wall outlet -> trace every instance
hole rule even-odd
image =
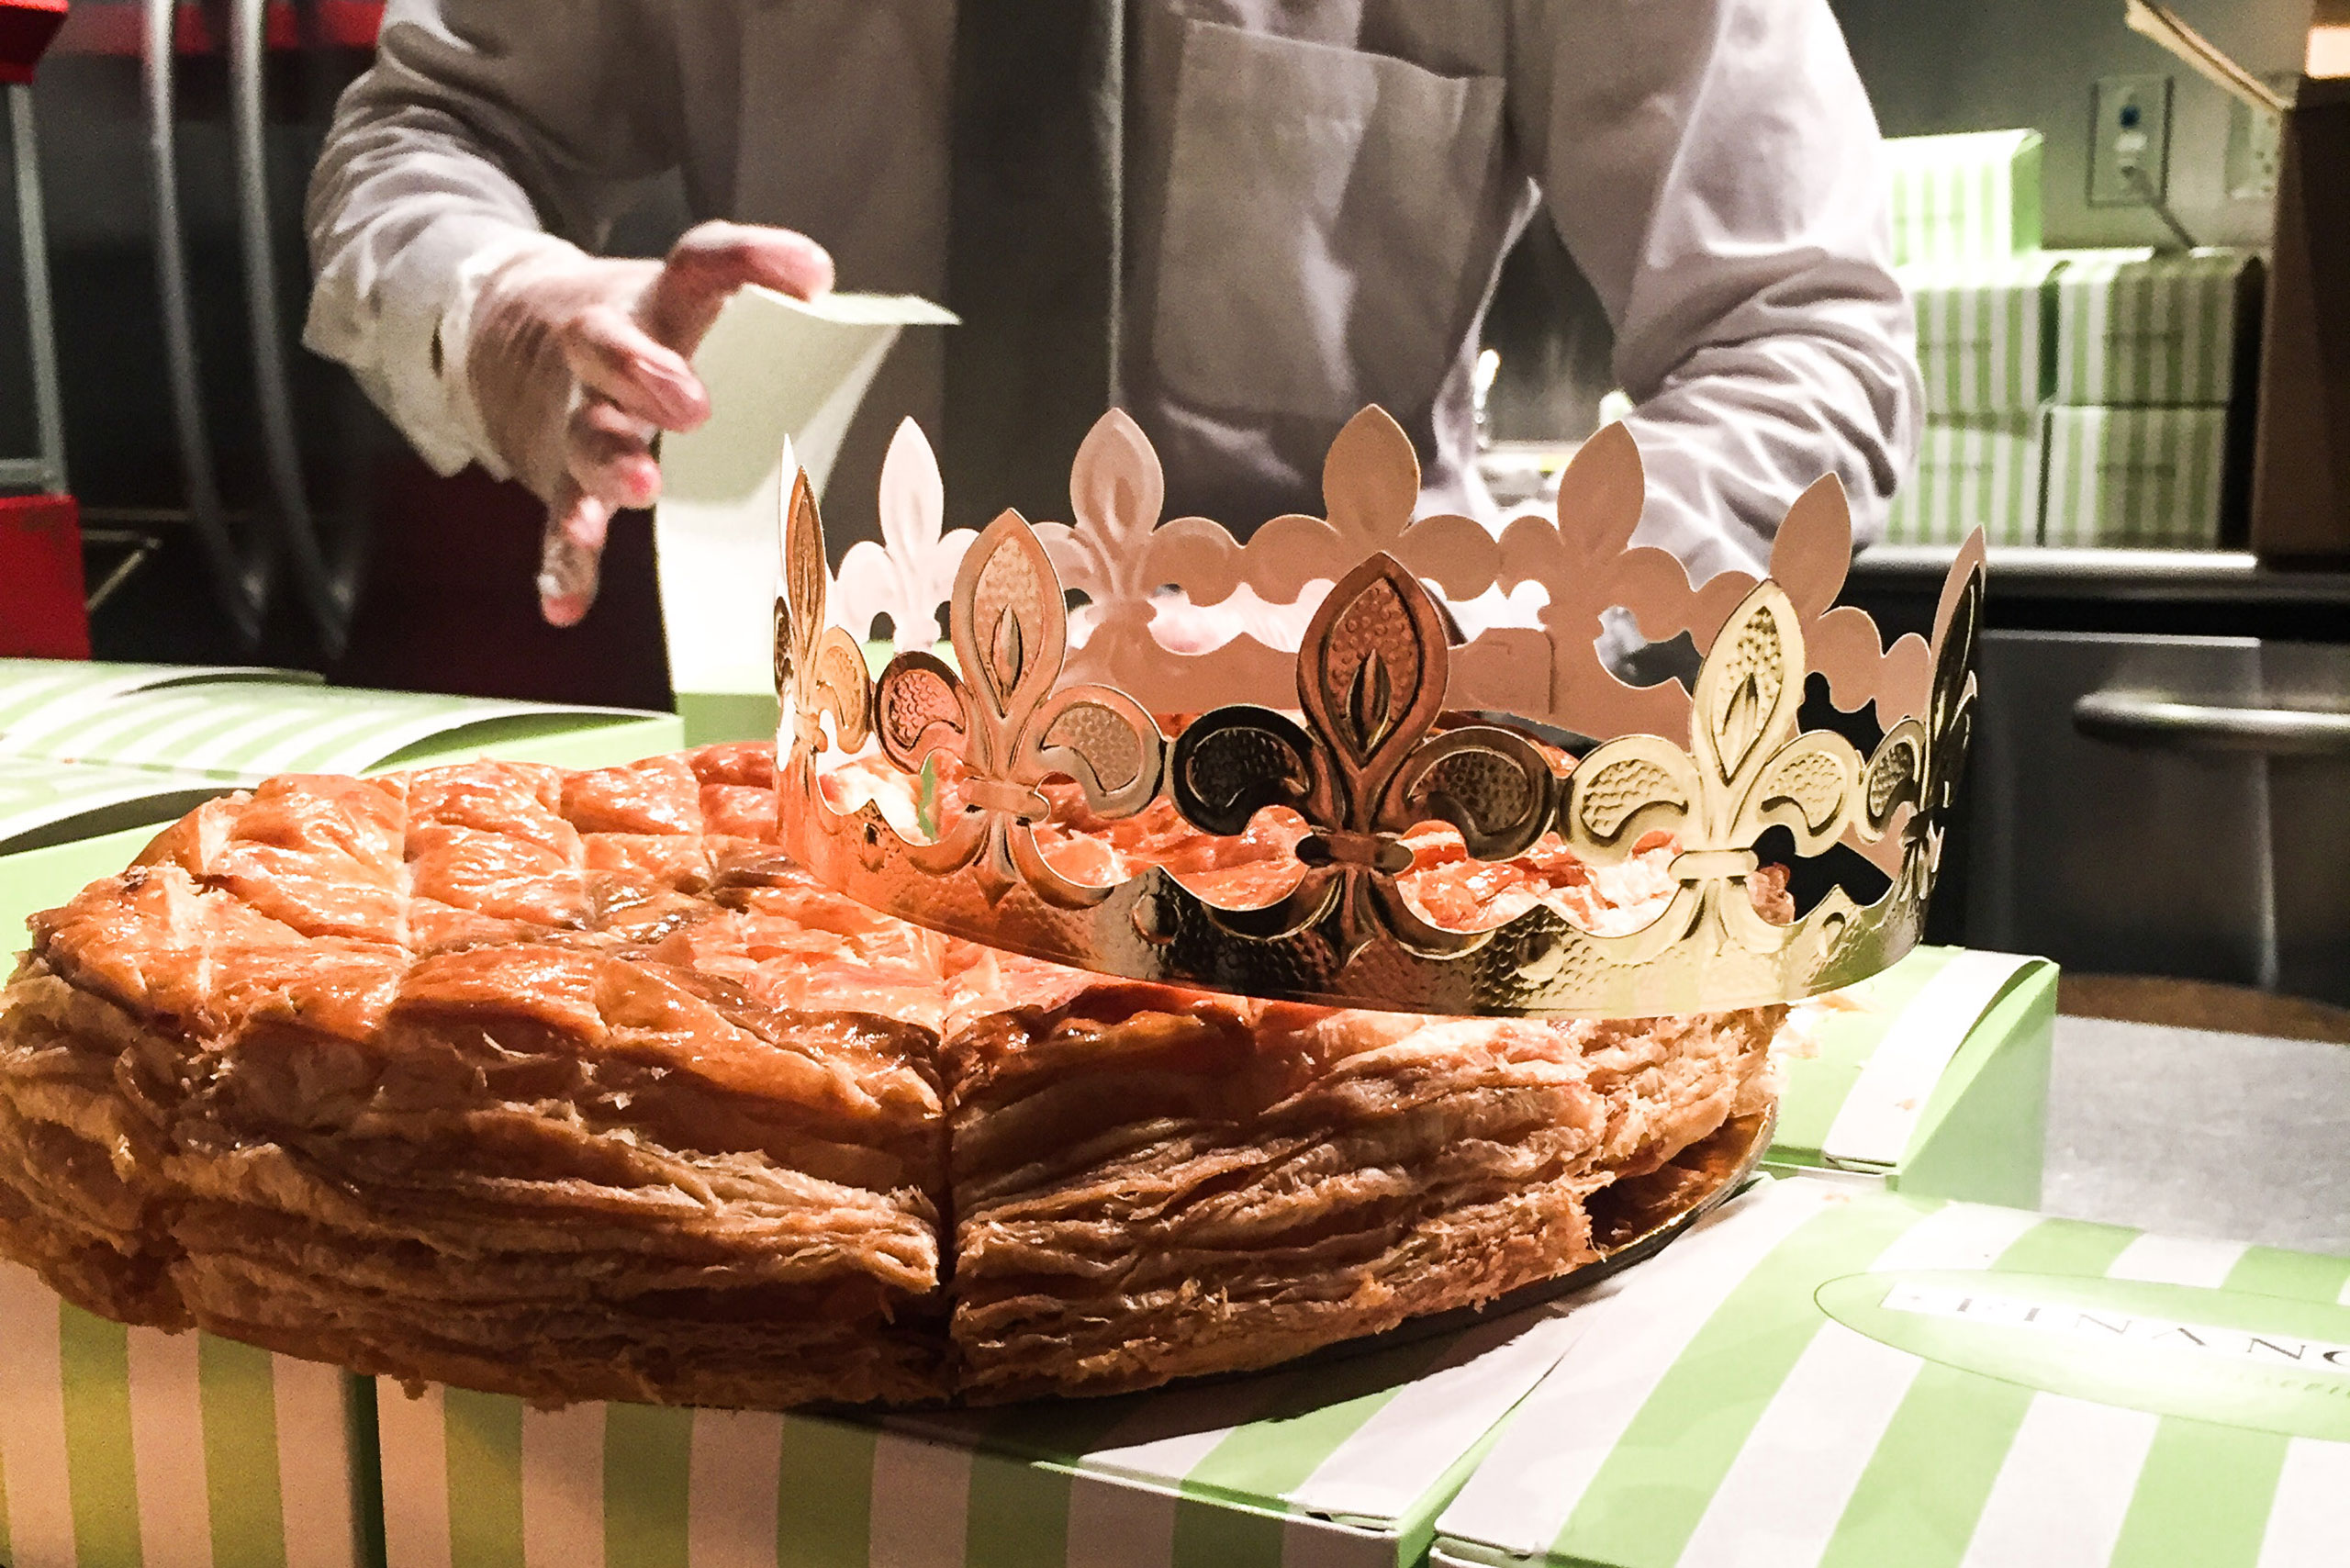
[[[2277,188],[2281,153],[2281,117],[2237,99],[2232,99],[2223,185],[2230,198],[2254,200],[2272,198]],[[2290,74],[2275,73],[2262,79],[2289,98],[2299,80]]]
[[[2093,207],[2148,206],[2165,197],[2170,139],[2172,79],[2166,75],[2103,76],[2094,83],[2087,201]]]

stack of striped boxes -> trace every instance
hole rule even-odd
[[[1916,473],[1897,496],[1888,524],[1888,539],[1909,543],[1957,543],[1979,525],[1994,544],[2034,543],[2038,530],[2042,458],[2042,417],[2052,344],[2049,308],[2039,293],[2053,265],[2041,251],[2041,135],[2027,129],[1899,139],[1887,143],[1895,257],[1917,309],[1918,348],[1929,413]]]
[[[1920,263],[1902,269],[1917,314],[1919,361],[1926,394],[1927,416],[1915,474],[1897,496],[1886,535],[1896,543],[1955,544],[1980,525],[1994,546],[2039,543],[2043,466],[2044,407],[2053,374],[2056,333],[2052,280],[2062,263],[2049,252],[2034,252]]]
[[[1980,525],[1990,543],[2212,548],[2234,537],[2244,509],[2261,263],[2254,252],[2232,250],[2001,251],[2015,226],[1982,223],[1939,228],[1911,241],[1900,275],[1913,300],[1927,416],[1916,472],[1896,498],[1886,534],[1893,543],[1955,544]],[[1977,252],[1921,255],[1925,243],[1974,244]]]
[[[2132,251],[2074,252],[2053,278],[2058,323],[2048,430],[2043,543],[2210,549],[2240,539],[2248,484],[2255,337],[2264,268],[2255,253],[2235,249],[2169,253]]]

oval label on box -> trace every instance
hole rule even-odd
[[[2098,1278],[1968,1271],[1912,1271],[1850,1275],[1826,1282],[1815,1294],[1820,1308],[1839,1322],[1882,1343],[1961,1371],[2120,1407],[2336,1441],[2350,1441],[2350,1307],[2203,1288]]]

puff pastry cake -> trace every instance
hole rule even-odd
[[[1784,1010],[1611,1023],[1446,1019],[1271,1003],[1109,980],[919,931],[817,887],[768,845],[776,806],[771,750],[743,745],[587,773],[489,762],[365,780],[293,777],[207,805],[163,833],[132,868],[39,917],[0,1014],[0,1246],[79,1305],[126,1322],[202,1328],[365,1372],[563,1401],[593,1397],[744,1406],[1109,1392],[1269,1363],[1550,1278],[1592,1256],[1590,1198],[1667,1161],[1768,1100],[1768,1044]],[[1422,902],[1549,896],[1635,920],[1668,845],[1610,883],[1530,857],[1509,890],[1449,886],[1434,844]],[[1207,878],[1254,876],[1145,819],[1113,835],[1069,829],[1060,852],[1154,857]]]

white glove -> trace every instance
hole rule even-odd
[[[662,262],[595,258],[565,244],[534,248],[489,274],[473,304],[465,347],[464,375],[494,454],[549,508],[538,587],[544,619],[559,627],[577,623],[594,601],[599,559],[612,511],[650,505],[659,493],[659,470],[650,449],[655,431],[692,430],[710,416],[708,395],[688,362],[729,296],[744,284],[757,284],[805,299],[827,291],[834,282],[834,263],[816,241],[785,230],[711,221],[688,231]]]

